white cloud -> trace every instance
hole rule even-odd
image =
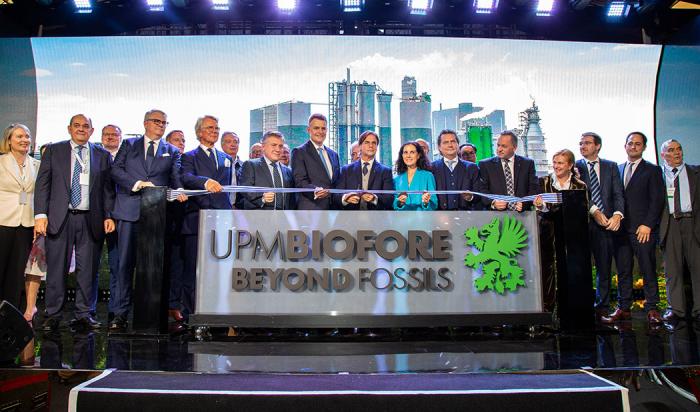
[[[116,77],[120,77],[122,78],[129,77],[129,75],[125,73],[116,72],[114,73],[109,73],[109,76]]]
[[[32,77],[42,77],[51,76],[54,74],[50,71],[45,69],[35,68],[31,69],[27,69],[19,73],[23,76]]]
[[[70,63],[70,66],[75,67],[82,67],[86,66],[86,64],[82,62],[74,62]]]

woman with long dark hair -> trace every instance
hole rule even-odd
[[[394,180],[396,191],[408,190],[415,191],[430,191],[435,190],[436,184],[427,159],[421,146],[415,142],[406,142],[400,148],[397,161],[395,166],[396,176]],[[400,193],[395,195],[393,206],[395,210],[433,210],[437,209],[437,196],[425,192],[421,194],[414,194]]]

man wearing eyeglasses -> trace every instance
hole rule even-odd
[[[187,205],[182,228],[185,254],[182,284],[182,295],[181,310],[185,320],[194,312],[195,298],[196,265],[199,215],[199,210],[217,209],[230,210],[232,207],[229,194],[222,192],[223,186],[231,184],[232,159],[228,154],[216,149],[215,145],[219,138],[220,129],[218,125],[218,119],[210,115],[206,115],[197,119],[195,126],[195,131],[199,144],[197,148],[184,154],[182,158],[183,173],[182,178],[185,188],[197,190],[206,189],[210,194],[193,197]]]
[[[477,151],[476,147],[470,143],[465,143],[459,146],[460,158],[465,161],[469,162],[476,163],[476,159]]]
[[[130,309],[137,234],[139,229],[141,190],[146,187],[165,186],[175,189],[182,187],[180,175],[181,167],[179,149],[161,139],[168,124],[166,114],[160,110],[154,109],[146,112],[143,123],[145,130],[143,136],[124,140],[114,160],[111,175],[117,186],[113,216],[117,221],[117,229],[119,260],[116,283],[111,290],[109,309],[115,315],[110,325],[110,331],[119,332],[126,329],[128,313]],[[183,202],[188,198],[182,194],[177,200]]]

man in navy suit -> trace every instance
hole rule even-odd
[[[359,159],[341,168],[339,178],[336,185],[337,189],[359,190],[352,193],[334,195],[336,204],[347,210],[392,210],[393,194],[376,195],[362,192],[368,190],[394,190],[394,186],[391,169],[378,162],[375,158],[379,143],[379,137],[375,132],[365,131],[360,135],[358,143],[359,151]]]
[[[589,229],[592,252],[596,268],[596,315],[601,318],[608,315],[610,299],[609,295],[614,245],[614,234],[620,227],[625,208],[624,189],[617,164],[611,161],[599,158],[599,153],[602,146],[602,139],[597,133],[587,132],[581,135],[579,146],[581,155],[585,158],[577,161],[576,166],[589,191],[590,206],[589,213],[593,218],[589,222]],[[618,320],[626,318],[624,314]]]
[[[440,131],[437,141],[438,148],[443,157],[438,159],[432,163],[432,172],[435,178],[436,184],[436,190],[460,190],[465,191],[460,195],[438,195],[438,210],[470,210],[474,208],[475,204],[473,195],[467,192],[477,190],[479,175],[479,170],[475,163],[469,162],[459,159],[458,155],[459,149],[459,140],[455,131],[447,129]]]
[[[147,112],[144,117],[144,136],[124,140],[113,163],[111,176],[117,186],[114,210],[112,214],[117,221],[119,261],[118,279],[110,297],[110,311],[114,313],[114,318],[110,325],[110,331],[121,331],[126,329],[128,312],[130,307],[133,277],[135,262],[136,241],[139,225],[141,196],[140,190],[146,187],[165,186],[176,189],[181,187],[181,156],[179,150],[162,139],[167,123],[167,116],[163,111],[155,109]],[[181,194],[177,199],[182,202],[188,198]]]
[[[71,139],[48,146],[43,156],[37,177],[34,202],[35,214],[35,229],[38,234],[46,235],[47,274],[46,279],[46,318],[42,327],[46,331],[56,330],[59,325],[65,300],[65,279],[72,253],[75,248],[77,290],[75,308],[76,325],[95,330],[101,326],[90,314],[90,307],[93,291],[97,286],[94,279],[105,234],[114,231],[115,225],[111,215],[114,199],[114,189],[110,176],[110,157],[108,151],[87,142],[94,131],[91,121],[87,116],[80,114],[72,117],[68,126]]]
[[[294,188],[294,179],[291,169],[284,165],[281,161],[284,144],[284,137],[279,131],[266,131],[262,138],[263,157],[246,161],[243,165],[240,178],[242,186],[249,186],[275,188]],[[241,197],[244,209],[251,210],[293,210],[296,206],[296,195],[292,193],[284,193],[267,192],[263,193],[243,193]]]
[[[236,133],[229,131],[221,133],[221,150],[232,158],[232,166],[231,181],[225,185],[237,186],[240,179],[240,175],[243,162],[239,158],[238,153],[240,145],[240,140]],[[234,208],[239,209],[243,208],[242,201],[242,197],[237,193],[229,193],[228,195]]]
[[[657,307],[659,300],[658,283],[656,273],[656,245],[658,241],[659,224],[664,206],[664,186],[663,175],[660,167],[641,158],[647,144],[647,138],[642,132],[632,132],[627,136],[625,147],[629,160],[618,165],[620,175],[623,181],[625,201],[625,218],[615,239],[615,250],[618,269],[618,308],[608,316],[602,319],[602,323],[613,323],[618,320],[630,318],[630,311],[633,300],[632,294],[633,282],[633,259],[635,255],[644,280],[645,309],[649,324],[656,327],[663,322]]]
[[[333,188],[339,176],[340,167],[338,154],[323,144],[327,133],[327,120],[324,115],[316,113],[310,116],[307,129],[309,140],[300,146],[292,150],[291,157],[291,167],[295,182],[295,187],[316,189],[314,192],[301,193],[298,199],[298,210],[332,210],[332,198],[328,189]]]
[[[182,313],[185,319],[195,311],[195,296],[199,211],[213,209],[228,210],[232,207],[228,193],[222,193],[223,185],[228,185],[231,181],[232,160],[230,156],[223,152],[216,149],[215,144],[218,140],[220,131],[217,117],[206,115],[197,120],[195,126],[195,133],[200,144],[197,148],[184,154],[182,158],[182,179],[185,189],[201,190],[205,189],[211,194],[192,197],[187,204],[182,229],[184,240],[185,255],[182,285]]]
[[[178,329],[184,320],[181,312],[182,292],[182,282],[184,266],[184,240],[182,234],[182,227],[184,219],[187,202],[168,202],[166,210],[166,240],[165,255],[170,257],[166,259],[166,271],[170,277],[169,306],[169,317],[175,321]],[[179,151],[181,155],[184,154],[186,139],[182,130],[172,130],[165,136],[166,142],[176,147]],[[178,330],[171,330],[175,332]]]
[[[518,142],[517,136],[511,131],[502,131],[497,141],[497,156],[479,161],[480,185],[480,191],[484,193],[522,197],[538,194],[539,185],[535,170],[534,160],[514,154],[516,153]],[[484,198],[482,201],[485,206],[495,210],[512,210],[520,212],[528,208],[533,202],[519,202],[511,203]]]

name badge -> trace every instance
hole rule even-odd
[[[89,185],[89,174],[87,173],[80,173],[80,185],[86,186]]]
[[[229,159],[225,159],[225,162],[224,167],[226,167],[227,168],[231,166],[231,163]]]
[[[668,187],[667,190],[667,198],[672,199],[674,198],[675,192],[675,187]]]
[[[19,194],[19,203],[20,205],[24,205],[28,204],[28,195],[26,191],[21,191]]]

